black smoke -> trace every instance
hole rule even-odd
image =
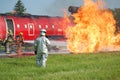
[[[64,14],[64,10],[68,12],[69,5],[70,6],[79,6],[83,5],[83,0],[57,0],[53,2],[54,3],[50,5],[49,8],[46,9],[47,13],[49,13],[50,16],[63,16]]]

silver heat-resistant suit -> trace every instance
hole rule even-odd
[[[50,44],[50,43],[49,39],[45,36],[46,32],[45,30],[41,30],[41,32],[40,37],[37,38],[34,43],[36,54],[36,62],[37,66],[39,66],[46,67],[46,63],[48,56],[48,47]]]

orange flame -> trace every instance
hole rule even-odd
[[[111,14],[113,13],[108,10],[104,8],[103,9],[103,4],[104,2],[100,1],[102,0],[98,0],[97,2],[95,2],[92,0],[84,0],[85,4],[81,7],[79,8],[77,13],[75,13],[72,15],[75,19],[74,21],[75,25],[73,26],[69,26],[66,31],[66,35],[68,39],[67,42],[68,40],[68,48],[70,51],[71,52],[76,53],[91,52],[102,51],[103,49],[107,49],[111,50],[111,47],[115,49],[116,49],[116,44],[115,46],[116,40],[119,41],[120,39],[118,40],[117,40],[119,36],[115,36],[115,28],[116,20],[115,22],[113,15]],[[117,46],[117,50],[119,48],[120,50],[119,46]]]

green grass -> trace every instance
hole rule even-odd
[[[120,53],[118,52],[104,52],[106,53],[102,53],[84,54],[53,54],[49,55],[47,63],[47,67],[45,68],[41,68],[36,66],[35,61],[35,56],[28,57],[14,58],[0,58],[0,80],[120,80]]]

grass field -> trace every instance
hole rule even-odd
[[[50,54],[47,63],[47,67],[45,68],[41,68],[36,66],[35,61],[35,56],[26,57],[16,58],[0,58],[0,80],[120,80],[120,52],[106,52],[102,53],[84,54]]]

